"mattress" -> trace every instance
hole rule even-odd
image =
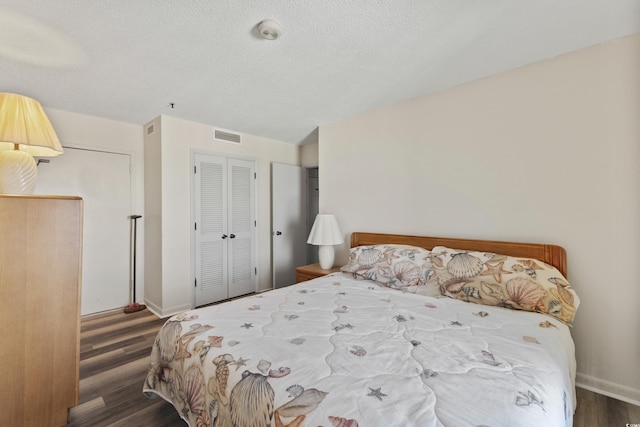
[[[356,280],[342,272],[298,284],[170,317],[157,336],[143,390],[148,397],[160,397],[172,403],[182,418],[191,426],[385,426],[571,426],[575,402],[574,384],[575,370],[574,344],[567,326],[548,315],[469,303],[444,297],[437,298],[407,293],[364,280]]]

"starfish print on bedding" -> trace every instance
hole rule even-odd
[[[454,326],[463,326],[462,323],[461,323],[458,321],[451,321],[451,325]]]
[[[250,360],[251,359],[244,359],[241,357],[236,360],[233,362],[229,364],[231,365],[235,365],[236,367],[236,371],[242,366],[246,366],[246,362]]]
[[[500,284],[502,279],[502,274],[513,274],[509,271],[503,270],[504,261],[495,264],[491,264],[488,262],[484,263],[487,269],[479,275],[486,275],[493,276],[495,280]]]
[[[251,323],[244,323],[241,327],[248,329],[253,327],[253,324]]]
[[[185,339],[178,339],[179,348],[174,358],[176,360],[180,360],[183,368],[184,366],[184,359],[189,358],[193,355],[189,352],[188,352],[187,348],[191,341],[195,340],[195,336],[191,336]]]
[[[387,396],[387,395],[382,392],[381,391],[381,387],[380,387],[376,389],[369,387],[370,391],[371,392],[367,394],[367,396],[371,396],[376,398],[381,401],[383,400],[382,397]]]

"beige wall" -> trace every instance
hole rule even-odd
[[[318,150],[318,141],[319,133],[317,127],[311,134],[307,136],[300,146],[299,150],[300,154],[300,162],[301,166],[309,168],[310,167],[316,167],[319,165]]]
[[[152,122],[153,132],[151,132],[149,125],[144,126],[144,149],[144,160],[145,164],[144,175],[144,197],[145,215],[144,219],[145,243],[146,250],[144,267],[146,279],[144,297],[144,301],[151,309],[163,306],[163,297],[162,290],[163,286],[162,263],[162,175],[161,132],[159,120]]]
[[[191,227],[191,165],[193,151],[257,160],[258,187],[257,191],[258,203],[257,211],[258,229],[258,280],[259,290],[272,289],[271,254],[271,202],[270,181],[271,162],[299,165],[299,147],[295,145],[247,134],[242,134],[242,144],[238,145],[213,140],[213,127],[163,115],[153,121],[161,132],[160,141],[149,140],[144,143],[160,143],[161,179],[146,186],[161,186],[160,218],[161,226],[161,254],[159,259],[148,259],[145,268],[161,272],[161,297],[159,307],[151,300],[149,306],[163,317],[192,307],[193,297],[192,292]]]
[[[489,239],[554,243],[566,247],[568,254],[569,278],[582,300],[572,332],[575,341],[579,384],[640,403],[640,282],[636,272],[640,255],[640,33],[630,37],[600,45],[320,127],[319,136],[319,164],[324,173],[320,174],[320,212],[335,213],[345,235],[357,230]],[[346,259],[346,243],[336,256],[342,264]]]

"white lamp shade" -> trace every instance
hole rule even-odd
[[[329,269],[333,267],[334,259],[334,249],[332,245],[342,244],[344,240],[336,220],[335,216],[330,214],[318,214],[315,220],[307,242],[313,245],[319,245],[318,260],[322,269]]]
[[[314,245],[333,245],[342,244],[344,241],[342,233],[339,228],[338,224],[334,215],[330,214],[318,214],[315,220],[308,238],[307,243]]]

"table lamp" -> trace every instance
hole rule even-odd
[[[63,153],[63,149],[55,132],[49,120],[39,102],[29,97],[12,93],[0,93],[0,193],[7,194],[32,194],[35,187],[37,175],[37,166],[33,156],[42,157],[52,157]]]
[[[333,267],[335,254],[333,245],[342,244],[344,240],[334,215],[330,214],[318,214],[314,222],[312,229],[308,238],[307,243],[314,245],[319,245],[318,256],[320,265],[322,269],[329,269]]]

